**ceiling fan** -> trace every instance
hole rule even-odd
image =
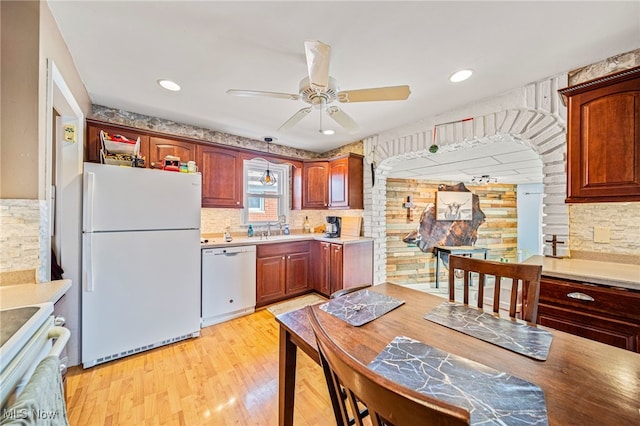
[[[406,100],[411,92],[408,85],[340,91],[337,81],[329,75],[330,51],[330,46],[318,40],[306,40],[304,44],[308,70],[308,75],[300,81],[298,94],[293,94],[263,91],[235,89],[226,90],[228,94],[237,96],[258,97],[267,97],[291,100],[302,100],[312,106],[302,108],[280,126],[278,130],[283,132],[290,129],[311,112],[313,108],[320,110],[320,133],[329,134],[334,132],[322,129],[322,111],[326,112],[333,120],[349,132],[353,133],[359,129],[358,124],[338,106],[330,105],[336,101],[343,103],[381,101]]]

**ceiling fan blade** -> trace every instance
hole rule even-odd
[[[317,91],[324,90],[328,87],[329,81],[330,46],[317,40],[305,40],[305,49],[310,85]]]
[[[411,92],[408,85],[403,85],[401,86],[397,86],[373,88],[354,90],[342,91],[338,93],[338,98],[339,102],[358,102],[381,101],[406,100]]]
[[[298,111],[290,118],[284,123],[280,127],[277,131],[280,132],[284,132],[290,129],[294,126],[311,111],[312,107],[306,107],[308,108],[303,108]]]
[[[348,115],[344,111],[339,108],[335,106],[331,106],[326,110],[329,116],[341,126],[346,129],[349,133],[353,133],[359,129],[359,125]]]
[[[226,93],[230,95],[236,96],[253,97],[264,97],[284,99],[291,100],[297,100],[301,97],[297,94],[291,94],[274,92],[262,91],[251,90],[233,89],[229,89]]]

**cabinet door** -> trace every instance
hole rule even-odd
[[[150,137],[149,142],[149,154],[147,162],[151,168],[162,168],[164,158],[169,155],[172,156],[179,157],[181,162],[196,161],[196,150],[197,144],[193,143],[155,137]]]
[[[294,253],[286,256],[286,294],[291,295],[305,292],[310,289],[309,278],[309,255],[308,251],[303,253]]]
[[[257,305],[264,305],[272,301],[278,300],[285,297],[285,271],[286,265],[285,256],[275,256],[271,257],[259,258],[256,261],[256,301]]]
[[[318,162],[312,162],[304,163],[302,180],[303,184],[303,194],[302,209],[325,209],[328,205],[328,164],[325,160]]]
[[[348,158],[347,158],[329,162],[329,207],[336,208],[344,208],[348,207],[348,186],[349,182],[348,169]]]
[[[329,208],[336,209],[343,209],[347,208],[356,209],[363,209],[363,159],[361,155],[349,154],[348,156],[334,160],[329,161]]]
[[[88,162],[101,163],[100,152],[101,148],[100,129],[112,135],[119,134],[135,141],[140,136],[140,154],[147,159],[146,163],[148,166],[149,148],[149,137],[133,130],[111,125],[106,125],[102,123],[87,121],[86,137],[84,151],[84,161]]]
[[[202,145],[198,145],[197,163],[202,175],[202,207],[216,207],[239,208],[243,207],[242,199],[243,189],[243,171],[242,162],[237,151],[228,149]]]
[[[636,201],[640,200],[640,70],[633,79],[617,82],[615,78],[605,79],[598,83],[587,85],[577,85],[575,90],[570,88],[562,89],[568,100],[567,159],[567,202]]]
[[[330,278],[330,284],[331,288],[330,293],[332,293],[343,288],[343,246],[339,244],[331,244],[330,255],[331,259]]]
[[[331,293],[330,278],[331,255],[330,251],[331,247],[330,243],[318,241],[314,241],[312,244],[312,251],[311,262],[313,285],[314,290],[328,297]]]

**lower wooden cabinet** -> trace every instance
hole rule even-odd
[[[537,322],[542,325],[583,337],[636,352],[640,352],[640,292],[635,292],[619,288],[612,288],[586,283],[547,277],[542,276]]]
[[[313,241],[311,251],[313,290],[328,297],[332,293],[340,289],[373,284],[373,240],[363,240],[344,244],[321,241]]]
[[[308,292],[312,289],[309,278],[310,262],[310,241],[297,242],[264,244],[257,245],[257,254],[256,265],[257,269],[256,286],[256,306],[258,307],[304,293]]]

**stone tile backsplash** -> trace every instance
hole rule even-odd
[[[0,272],[9,272],[38,269],[40,265],[40,250],[41,216],[42,202],[38,200],[0,199],[0,254]]]

